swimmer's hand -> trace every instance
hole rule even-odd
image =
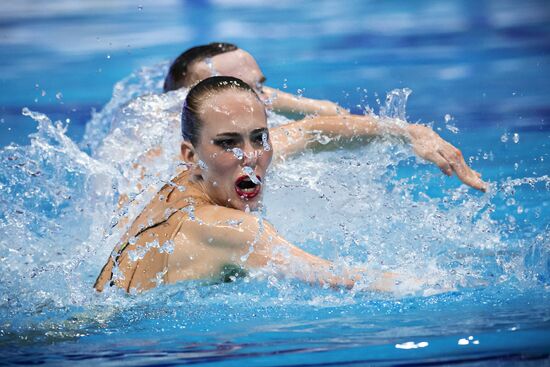
[[[409,134],[414,152],[420,157],[436,164],[444,174],[451,176],[454,172],[460,180],[467,185],[484,192],[487,190],[487,183],[481,179],[481,174],[471,169],[465,162],[460,150],[444,140],[436,133],[431,129],[423,125],[411,124],[406,127],[407,133]]]

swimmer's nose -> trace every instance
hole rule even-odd
[[[245,166],[255,167],[258,158],[261,153],[259,149],[255,149],[249,142],[247,142],[244,147],[243,154],[242,165]]]

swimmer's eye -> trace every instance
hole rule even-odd
[[[222,148],[223,149],[231,149],[237,146],[238,145],[238,141],[236,139],[228,138],[225,138],[221,139],[217,139],[213,141],[214,144]]]
[[[267,132],[265,131],[262,131],[254,133],[251,136],[251,141],[254,145],[262,147],[269,139],[269,136]]]

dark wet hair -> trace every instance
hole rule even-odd
[[[190,141],[196,147],[199,140],[200,129],[202,121],[200,120],[199,113],[203,102],[206,97],[216,92],[220,92],[229,89],[247,91],[251,93],[261,102],[255,91],[246,83],[240,79],[228,76],[213,76],[203,80],[191,88],[184,102],[181,121],[182,136],[185,141]]]
[[[168,73],[165,79],[163,89],[166,92],[179,89],[185,86],[186,79],[188,75],[189,68],[194,62],[201,61],[207,58],[213,57],[220,54],[237,50],[238,48],[236,45],[228,43],[215,42],[206,45],[202,45],[191,48],[187,50],[178,56],[171,65]]]

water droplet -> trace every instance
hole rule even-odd
[[[242,160],[244,157],[244,155],[243,151],[239,148],[232,148],[231,150],[236,158],[239,160]]]
[[[175,244],[173,240],[167,240],[162,246],[158,248],[159,253],[165,253],[172,254],[174,250]]]
[[[111,59],[111,55],[109,54],[107,54],[106,58],[109,59]]]
[[[56,96],[56,99],[60,100],[63,96],[61,92],[57,92],[59,93],[56,93],[55,98]]]
[[[204,61],[208,67],[211,73],[211,76],[218,76],[219,74],[215,68],[213,63],[212,58],[208,57],[209,58],[205,58]]]
[[[447,124],[446,127],[448,130],[455,134],[457,134],[459,131],[459,129],[455,126],[451,124]]]
[[[241,220],[231,219],[226,221],[226,224],[232,227],[237,227],[244,222]]]
[[[268,136],[266,132],[262,133],[262,144],[264,151],[270,151],[271,149],[271,148],[268,141]]]
[[[513,136],[513,142],[517,144],[519,141],[519,135],[518,133],[514,133]]]
[[[164,219],[168,219],[176,210],[173,208],[168,208],[166,209],[165,210],[164,215]]]
[[[242,168],[243,172],[248,176],[253,183],[257,185],[261,183],[254,172],[254,171],[251,167],[247,166],[246,166]]]
[[[207,170],[208,168],[207,164],[204,161],[200,160],[198,162],[199,167],[204,170]]]
[[[143,10],[143,6],[142,5],[138,5],[138,11],[142,11]]]
[[[509,139],[508,133],[504,133],[500,138],[500,139],[502,143],[506,143]]]

